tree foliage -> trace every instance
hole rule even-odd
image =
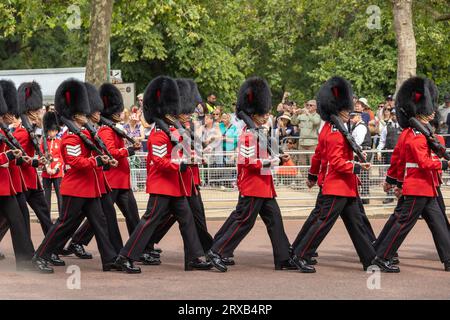
[[[374,0],[369,4],[380,7],[380,28],[371,29],[366,25],[372,13],[367,13],[369,3],[356,0],[235,0],[231,1],[213,0],[115,0],[111,34],[111,68],[122,70],[124,81],[135,82],[139,91],[143,90],[151,78],[165,73],[175,77],[192,77],[198,82],[203,95],[214,92],[226,107],[230,107],[243,80],[253,74],[267,78],[271,85],[275,102],[281,98],[283,91],[290,91],[292,99],[300,103],[313,97],[322,82],[332,75],[339,74],[351,80],[357,94],[368,98],[374,106],[395,89],[397,51],[393,26],[392,3],[388,0]],[[0,69],[14,69],[80,66],[85,66],[89,37],[90,0],[7,0],[0,3]],[[450,68],[450,20],[436,20],[448,13],[448,2],[444,0],[415,0],[413,8],[417,50],[418,74],[433,78],[443,93],[450,90],[448,75]],[[66,23],[72,14],[68,9],[70,5],[79,5],[81,22],[80,28],[70,29]]]

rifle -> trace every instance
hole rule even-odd
[[[101,116],[100,119],[100,123],[109,127],[120,136],[123,138],[127,139],[128,141],[134,145],[136,142],[133,138],[127,135],[126,132],[117,127],[114,122],[103,116]]]
[[[1,133],[0,134],[0,141],[4,142],[8,147],[9,149],[14,150],[18,150],[18,148],[16,148],[16,147],[6,136]]]
[[[93,125],[88,121],[85,125],[86,128],[89,132],[92,138],[93,138],[103,151],[111,160],[114,159],[101,138],[97,135],[97,132]]]
[[[238,114],[238,118],[242,119],[248,128],[255,131],[258,137],[258,140],[266,142],[267,140],[267,136],[261,134],[261,129],[256,127],[255,123],[253,121],[245,112],[241,111]],[[284,152],[280,147],[277,154],[272,148],[271,144],[267,143],[266,143],[269,154],[274,157],[280,157],[280,154],[284,154]]]
[[[0,128],[5,132],[6,136],[11,143],[13,144],[14,148],[20,150],[25,157],[27,154],[21,145],[14,136],[11,132],[7,125],[3,123],[0,123]]]
[[[411,127],[415,129],[424,135],[430,148],[439,158],[443,158],[448,161],[450,161],[450,155],[447,151],[445,146],[443,146],[432,132],[431,128],[427,127],[414,117],[411,117],[409,120]]]
[[[44,156],[40,148],[39,142],[37,138],[33,129],[33,127],[30,123],[26,115],[23,114],[19,117],[21,117],[23,127],[26,129],[30,137],[31,142],[35,151],[40,158],[44,157]]]
[[[95,151],[98,155],[102,155],[102,151],[77,127],[75,125],[72,121],[68,119],[63,116],[60,116],[60,120],[66,125],[69,130],[79,136],[83,142],[90,150]]]
[[[356,142],[351,134],[344,125],[341,119],[336,115],[331,115],[330,117],[330,121],[343,135],[357,157],[358,159],[361,163],[365,163],[367,162],[362,149]]]
[[[189,159],[191,156],[191,150],[187,150],[186,146],[182,143],[175,137],[171,134],[169,127],[166,122],[159,118],[154,117],[153,119],[155,124],[169,137],[171,141],[173,146],[181,146],[183,153],[184,154],[188,155]],[[175,120],[174,123],[176,122]]]

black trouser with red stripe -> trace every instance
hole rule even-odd
[[[139,221],[139,213],[135,197],[131,189],[113,189],[108,195],[109,203],[106,199],[102,205],[108,224],[108,229],[110,232],[110,236],[114,246],[119,251],[123,247],[122,240],[120,236],[120,232],[118,228],[116,212],[114,208],[114,203],[118,206],[125,218],[129,235],[131,235]],[[72,242],[84,245],[88,245],[94,236],[92,228],[90,228],[89,222],[85,221],[72,238]]]
[[[26,200],[25,194],[22,192],[23,193],[19,193],[15,196],[21,212],[25,223],[27,232],[30,237],[31,237],[30,216]],[[1,216],[0,219],[0,241],[2,240],[9,229],[9,225],[7,221],[6,217]]]
[[[42,258],[46,259],[50,258],[51,253],[60,251],[79,226],[84,218],[86,217],[90,223],[94,231],[98,248],[103,264],[113,262],[117,255],[109,239],[106,220],[101,207],[100,198],[86,198],[67,196],[62,196],[62,210],[58,218],[45,237],[43,241],[37,250],[36,255]]]
[[[185,260],[191,260],[205,255],[204,254],[195,226],[194,219],[187,200],[185,197],[176,197],[161,195],[151,194],[149,198],[146,211],[124,247],[120,252],[120,255],[124,256],[136,261],[144,251],[157,228],[171,213],[175,215],[179,224],[179,228],[183,239],[185,251]]]
[[[396,220],[400,219],[399,218],[400,213],[401,213],[404,200],[403,196],[399,198],[396,206],[393,213],[390,215],[388,219],[378,237],[374,244],[375,249],[377,250],[382,242],[383,242],[389,232],[393,226]]]
[[[274,259],[275,263],[282,262],[289,258],[289,250],[290,244],[285,232],[279,207],[275,198],[264,198],[240,196],[236,207],[235,214],[230,215],[225,223],[227,227],[219,238],[216,236],[211,250],[223,257],[230,257],[233,253],[235,249],[250,231],[253,227],[259,213],[266,227],[272,244]]]
[[[411,231],[420,215],[424,218],[431,232],[441,261],[444,262],[450,260],[450,236],[445,219],[436,197],[428,197],[404,196],[401,211],[397,218],[384,238],[379,244],[377,248],[377,255],[382,258],[387,259],[391,259],[397,251],[410,231]]]
[[[350,236],[361,262],[368,267],[375,256],[375,251],[367,233],[367,229],[363,221],[358,198],[327,195],[323,195],[323,200],[319,216],[316,220],[310,227],[294,249],[294,254],[302,258],[308,258],[308,254],[316,251],[319,246],[333,226],[340,215]]]
[[[199,188],[198,186],[193,186],[192,196],[187,198],[188,203],[193,215],[196,228],[203,249],[205,253],[210,249],[213,243],[213,237],[208,233],[207,227],[204,207]],[[176,221],[176,217],[172,213],[168,218],[163,220],[161,224],[158,227],[150,240],[150,244],[159,243],[171,228]]]
[[[450,233],[450,223],[448,218],[446,214],[446,208],[442,193],[440,187],[437,188],[438,194],[437,201],[440,208],[443,213],[446,224],[449,231]]]
[[[106,219],[107,226],[109,238],[117,254],[123,246],[123,244],[118,224],[116,211],[112,202],[110,193],[106,193],[100,198],[102,211]],[[87,246],[94,236],[94,231],[90,224],[89,220],[85,220],[85,222],[80,226],[72,237],[72,242],[83,245]]]
[[[52,185],[54,188],[57,199],[58,211],[59,212],[61,211],[61,207],[62,201],[60,193],[60,187],[62,179],[63,178],[42,178],[43,185],[46,202],[50,212],[51,212],[51,203]]]
[[[46,234],[52,225],[49,208],[45,199],[44,193],[43,189],[37,189],[31,190],[31,189],[25,192],[27,202],[35,213],[40,222],[44,235]]]
[[[25,222],[22,214],[19,214],[20,209],[17,200],[15,196],[0,196],[0,216],[7,220],[7,224],[10,228],[11,237],[17,265],[21,262],[31,260],[34,250],[32,242],[28,232],[27,231],[26,222]]]

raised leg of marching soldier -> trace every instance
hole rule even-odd
[[[340,214],[345,221],[347,229],[362,263],[364,268],[368,267],[375,256],[375,250],[366,235],[362,223],[361,215],[354,213],[360,210],[357,198],[351,198],[335,196],[324,196],[321,213],[316,221],[294,249],[294,253],[298,258],[306,259],[308,252],[315,252],[321,243],[333,226]]]
[[[130,236],[139,222],[139,215],[137,210],[137,206],[135,206],[134,210],[131,210],[129,203],[129,198],[130,190],[122,189],[113,189],[111,192],[111,199],[113,203],[117,204],[117,205],[121,211],[125,218],[128,231]]]
[[[360,211],[362,221],[363,223],[363,228],[367,236],[372,243],[375,241],[376,241],[376,237],[374,231],[368,218],[365,211],[362,199],[359,197],[358,196],[359,213]]]
[[[447,227],[450,233],[450,223],[448,217],[446,213],[446,208],[442,193],[441,189],[439,186],[437,189],[438,194],[437,199],[438,204],[442,212],[447,225]]]
[[[34,249],[30,238],[27,234],[25,222],[22,215],[16,213],[20,210],[16,198],[13,196],[1,196],[0,199],[1,206],[0,207],[0,214],[6,219],[9,226],[16,260],[17,270],[27,270],[31,268],[31,264],[29,263],[33,254]],[[39,270],[42,272],[47,272],[44,270]]]
[[[240,196],[236,209],[236,215],[230,215],[225,223],[228,227],[220,238],[216,238],[211,249],[212,252],[221,256],[230,257],[236,248],[253,227],[259,213],[260,214],[266,226],[272,242],[275,266],[278,270],[282,263],[289,259],[289,242],[285,234],[280,212],[275,199],[266,198],[246,197]]]
[[[35,213],[40,222],[43,233],[46,234],[52,225],[49,208],[45,199],[44,192],[42,189],[31,190],[25,191],[25,194],[27,202],[31,208]]]
[[[110,192],[101,196],[101,205],[106,221],[109,238],[117,254],[123,246],[123,244],[118,224],[116,211],[111,199]],[[92,255],[84,250],[83,246],[87,246],[95,235],[94,231],[89,220],[87,218],[77,230],[73,236],[71,242],[68,246],[67,250],[67,254],[74,253],[78,257],[82,259],[92,259]]]
[[[98,198],[80,198],[67,196],[63,196],[62,212],[60,216],[47,234],[41,245],[40,245],[35,254],[34,260],[41,259],[48,260],[50,253],[63,247],[76,229],[80,224],[84,217],[88,219],[94,231],[99,252],[101,256],[104,271],[108,271],[112,269],[113,263],[117,255],[109,239],[106,223],[106,219],[102,212],[100,201]]]
[[[31,236],[30,216],[26,200],[24,193],[20,193],[16,194],[16,199],[23,217],[26,226],[27,234]],[[0,224],[0,242],[2,241],[5,235],[9,229],[9,225],[7,222],[6,218],[3,218],[1,223]]]
[[[194,220],[187,201],[185,197],[174,197],[162,195],[150,195],[148,202],[147,209],[145,213],[124,247],[121,251],[117,263],[122,265],[124,271],[131,273],[139,273],[141,269],[130,266],[124,262],[128,260],[138,261],[141,255],[144,251],[148,243],[159,224],[172,212],[177,218],[188,256],[185,260],[190,261],[194,260],[204,255],[195,227]],[[184,267],[190,271],[190,265]]]
[[[420,214],[424,217],[432,233],[440,258],[443,263],[448,263],[450,259],[450,237],[444,217],[436,199],[434,198],[407,196],[404,200],[401,212],[384,239],[377,247],[378,256],[388,260],[392,258],[408,234],[414,226]]]
[[[209,233],[207,229],[205,214],[204,208],[200,193],[197,186],[193,186],[193,188],[197,188],[198,194],[196,194],[193,192],[191,197],[186,197],[193,215],[196,228],[203,249],[206,253],[211,247],[213,242],[213,238]],[[174,224],[176,222],[176,218],[173,214],[167,217],[169,218],[163,220],[156,230],[154,234],[150,240],[150,243],[158,243],[164,237]]]

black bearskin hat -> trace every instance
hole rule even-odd
[[[191,94],[192,104],[190,109],[188,113],[192,113],[194,112],[197,105],[202,102],[202,98],[197,85],[195,81],[191,79],[186,79],[186,81],[190,84],[191,90]]]
[[[21,84],[17,90],[18,94],[18,102],[19,108],[18,110],[19,114],[23,114],[29,111],[33,111],[40,110],[43,106],[43,98],[40,86],[38,83],[33,81],[34,82],[26,82]]]
[[[268,84],[264,79],[257,77],[253,77],[246,80],[241,87],[238,94],[238,99],[236,107],[236,115],[241,111],[245,112],[247,115],[258,114],[262,115],[270,112],[272,107],[272,103],[271,99],[272,97],[270,88]]]
[[[86,82],[85,81],[85,85],[88,97],[89,104],[89,108],[90,112],[87,114],[90,115],[96,112],[102,112],[104,108],[103,103],[98,90],[97,89],[93,84]]]
[[[4,114],[8,113],[8,109],[7,105],[3,96],[3,90],[1,86],[0,87],[0,115],[4,115]]]
[[[153,117],[162,118],[166,115],[179,115],[181,107],[180,102],[180,95],[177,83],[175,80],[167,76],[159,76],[151,81],[145,90],[143,101],[143,107],[145,120],[149,123],[154,122]]]
[[[103,107],[102,116],[107,118],[111,118],[113,114],[119,113],[123,112],[124,108],[123,98],[121,93],[119,89],[114,85],[110,83],[105,83],[101,85],[99,90],[101,99],[103,102]]]
[[[185,79],[176,79],[176,82],[178,86],[180,97],[180,114],[188,114],[192,113],[195,108],[192,97],[192,92],[190,83]]]
[[[46,112],[43,117],[43,126],[44,132],[49,132],[47,131],[54,130],[58,131],[61,129],[60,128],[57,115],[56,112],[50,111],[51,112]]]
[[[57,111],[58,115],[66,117],[67,119],[71,119],[76,113],[81,113],[86,115],[90,113],[89,103],[87,91],[84,83],[76,79],[71,78],[66,80],[60,84],[56,91],[55,98],[55,110]]]
[[[354,110],[353,99],[353,91],[351,85],[347,80],[343,78],[338,76],[334,76],[325,82],[321,87],[317,95],[317,109],[320,116],[322,120],[326,121],[330,121],[330,116],[334,114],[334,115],[338,115],[339,112],[345,110],[352,111]]]
[[[18,100],[17,91],[15,85],[12,81],[8,80],[0,80],[0,86],[2,89],[4,102],[5,102],[7,109],[5,113],[1,113],[4,114],[9,113],[14,115],[17,116],[19,115],[18,106]]]
[[[430,85],[429,80],[421,77],[413,77],[404,81],[397,93],[395,108],[398,121],[400,126],[403,128],[409,127],[409,119],[419,114],[426,115],[431,115],[435,110],[433,103],[433,99],[429,89]]]
[[[436,130],[438,129],[440,120],[441,120],[440,112],[438,112],[439,105],[438,103],[439,95],[439,91],[437,87],[434,82],[430,79],[427,78],[426,81],[427,86],[431,96],[433,102],[433,106],[435,113],[434,119],[429,124],[436,128]]]

